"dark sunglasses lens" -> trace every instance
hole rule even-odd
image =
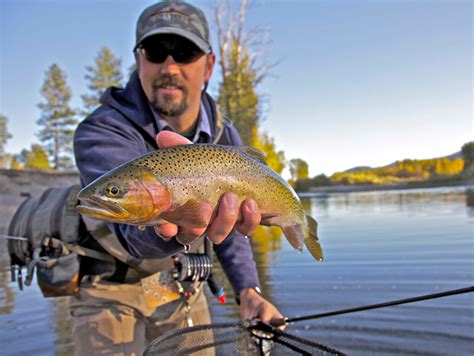
[[[184,64],[193,62],[203,55],[203,52],[192,48],[182,47],[183,48],[168,49],[158,46],[149,46],[145,47],[142,47],[142,52],[147,60],[153,63],[160,64],[164,62],[168,56],[168,54],[172,56],[175,62]]]
[[[190,63],[195,61],[204,54],[201,51],[190,48],[182,47],[184,48],[178,48],[173,51],[172,56],[175,61],[181,63]]]
[[[166,59],[168,55],[167,51],[160,50],[159,48],[149,46],[148,48],[144,47],[141,48],[141,51],[145,58],[150,62],[158,64],[163,63]]]

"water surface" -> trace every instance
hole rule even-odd
[[[264,294],[277,305],[286,316],[295,317],[466,287],[474,283],[474,258],[474,209],[469,202],[468,187],[409,190],[321,194],[304,199],[305,208],[319,221],[319,232],[325,255],[324,263],[316,263],[307,251],[301,255],[295,252],[277,230],[261,230],[253,239],[254,250]],[[287,331],[351,354],[384,354],[465,355],[474,354],[474,299],[472,293],[439,299],[292,324]],[[11,283],[5,244],[1,243],[0,276],[0,354],[70,354],[73,349],[70,337],[71,329],[66,298],[44,299],[36,286],[28,287],[21,293],[15,283]],[[211,308],[214,322],[236,321],[238,311],[232,300],[223,307],[212,299]]]

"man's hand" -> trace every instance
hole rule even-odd
[[[240,292],[240,314],[242,320],[253,319],[257,319],[266,324],[271,324],[271,322],[283,318],[283,316],[274,305],[269,302],[259,294],[256,290],[252,288],[248,288]],[[282,330],[286,327],[285,325],[278,327]]]
[[[261,219],[260,211],[255,201],[251,199],[245,199],[239,207],[238,197],[235,193],[228,192],[223,194],[216,209],[216,216],[210,224],[213,213],[211,205],[206,202],[201,202],[201,213],[209,225],[205,228],[191,228],[168,223],[161,224],[155,226],[155,232],[164,239],[169,239],[176,236],[180,243],[190,244],[202,235],[207,230],[208,237],[214,244],[218,244],[222,243],[234,227],[244,235],[251,235],[259,224]],[[179,145],[187,144],[191,144],[192,142],[180,135],[170,131],[162,131],[157,136],[156,140],[160,148],[167,148]],[[240,211],[241,221],[238,221]]]

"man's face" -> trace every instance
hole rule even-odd
[[[215,59],[213,54],[206,55],[190,41],[180,36],[174,35],[156,35],[144,41],[135,54],[137,69],[143,89],[150,103],[159,114],[169,118],[178,118],[188,111],[197,112],[200,104],[202,86],[210,79]]]

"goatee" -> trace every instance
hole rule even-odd
[[[163,75],[154,81],[152,86],[153,92],[153,98],[151,102],[152,108],[159,114],[168,117],[179,117],[187,110],[188,106],[187,102],[186,102],[188,91],[184,83],[175,76],[167,75]],[[180,100],[176,100],[172,95],[160,94],[159,91],[160,88],[168,88],[170,87],[174,87],[181,90],[182,95]]]

